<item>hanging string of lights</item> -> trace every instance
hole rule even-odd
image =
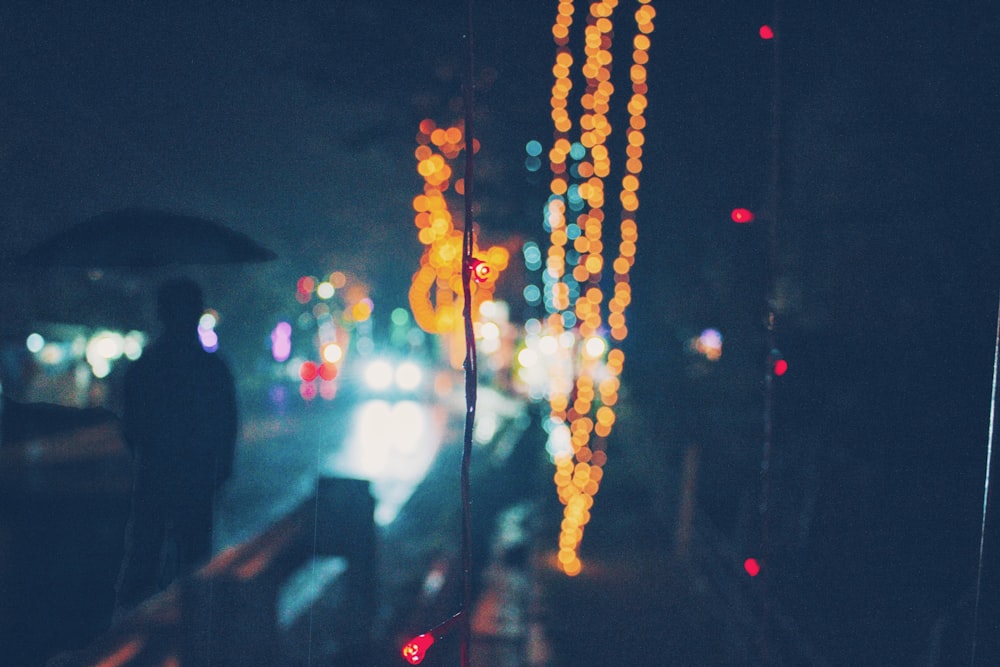
[[[426,181],[424,196],[429,201],[426,211],[415,204],[419,219],[422,212],[439,211],[444,222],[431,234],[430,241],[441,238],[460,240],[458,259],[460,263],[459,284],[455,286],[450,257],[445,271],[435,270],[437,280],[446,284],[448,290],[462,294],[462,312],[466,408],[461,465],[462,545],[462,597],[460,610],[450,618],[405,643],[400,653],[409,664],[419,664],[434,641],[444,636],[456,625],[460,628],[461,639],[460,666],[467,667],[470,663],[472,580],[471,461],[478,386],[477,353],[473,324],[474,302],[474,286],[496,281],[498,271],[493,270],[491,263],[506,266],[506,250],[501,259],[476,257],[473,213],[474,155],[477,149],[474,130],[473,2],[467,0],[466,7],[464,106],[463,128],[452,128],[445,131],[442,144],[450,144],[442,150],[456,158],[459,151],[464,149],[464,177],[456,188],[464,197],[464,228],[461,233],[455,232],[441,194],[447,187],[450,169],[439,156],[422,151],[426,144],[417,149],[418,169]],[[415,286],[424,266],[424,261],[414,279]],[[464,128],[467,140],[460,145]],[[429,160],[432,169],[421,169]],[[433,143],[433,131],[427,134]],[[441,178],[429,178],[440,172]]]
[[[625,311],[631,300],[629,273],[635,258],[637,235],[635,213],[639,206],[639,176],[641,172],[647,98],[646,67],[655,11],[648,0],[638,0],[629,76],[631,85],[625,166],[618,197],[621,208],[618,253],[612,263],[614,289],[607,306],[607,320],[602,316],[604,260],[605,182],[611,175],[611,155],[606,142],[613,131],[609,116],[614,88],[611,77],[614,12],[619,0],[592,1],[583,32],[585,58],[580,70],[587,86],[580,97],[579,139],[572,143],[573,122],[568,111],[574,59],[569,40],[575,11],[573,0],[560,0],[552,33],[557,48],[553,73],[555,79],[550,100],[554,142],[548,156],[552,179],[543,224],[550,238],[544,279],[547,333],[558,342],[562,373],[553,378],[549,393],[549,437],[556,470],[554,480],[563,509],[557,563],[570,577],[582,571],[579,548],[607,460],[606,443],[613,427],[624,354],[620,346],[628,334]],[[606,323],[613,343],[609,345],[601,333]]]
[[[414,154],[417,161],[417,171],[424,179],[423,191],[413,201],[418,238],[425,247],[418,270],[413,277],[409,293],[409,301],[416,323],[425,331],[436,334],[453,334],[449,348],[451,364],[457,368],[466,354],[461,334],[463,326],[462,311],[464,289],[462,277],[464,232],[456,227],[446,196],[450,189],[460,196],[465,196],[465,178],[456,178],[454,164],[465,148],[465,123],[461,122],[449,127],[440,127],[430,118],[420,122],[416,138],[418,145]],[[492,299],[497,281],[509,263],[509,251],[502,246],[491,246],[482,250],[473,239],[473,263],[475,287],[472,293],[473,309],[477,311],[481,304]],[[479,141],[473,139],[473,154],[479,150]]]

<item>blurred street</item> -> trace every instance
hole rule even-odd
[[[673,664],[754,664],[759,602],[742,580],[739,563],[720,536],[696,525],[679,549],[659,507],[640,500],[648,495],[621,482],[609,482],[584,547],[585,571],[570,579],[554,565],[560,509],[548,479],[551,474],[544,452],[544,436],[529,404],[484,385],[479,392],[473,474],[475,603],[472,609],[475,665],[571,665],[601,657],[594,664],[659,664],[665,651]],[[378,532],[378,612],[365,657],[373,665],[397,664],[402,642],[453,615],[460,605],[460,526],[459,475],[465,396],[454,390],[440,400],[393,399],[347,391],[331,401],[271,400],[245,411],[234,476],[217,501],[215,554],[256,537],[313,496],[320,477],[343,477],[369,480]],[[37,615],[29,620],[51,628],[4,641],[37,642],[5,655],[20,655],[29,664],[39,664],[61,650],[64,661],[92,641],[110,619],[110,601],[120,537],[105,529],[101,564],[85,568],[86,559],[47,560],[46,571],[31,575],[62,583],[63,589],[27,586],[37,596],[63,595],[62,607],[35,600],[36,614],[58,614],[47,621]],[[342,558],[315,554],[282,585],[277,613],[287,664],[357,664],[358,655],[345,653],[344,628],[350,626],[342,576],[350,565]],[[808,642],[779,630],[786,639],[771,647],[775,664],[810,664]],[[88,529],[109,519],[93,502],[74,514],[80,540],[97,531]],[[451,665],[457,660],[457,632],[427,654],[426,665]],[[105,603],[76,604],[92,618],[75,618],[76,634],[66,628],[73,595],[94,595]],[[342,519],[316,516],[316,524],[338,526]],[[25,525],[44,523],[40,517],[23,516]],[[638,605],[646,612],[638,616],[628,611]]]
[[[583,546],[584,572],[569,578],[554,565],[561,509],[550,484],[551,468],[544,454],[544,435],[528,404],[488,387],[481,387],[477,410],[481,434],[473,459],[474,547],[476,576],[472,654],[475,665],[586,665],[827,664],[794,620],[775,603],[765,613],[762,584],[748,577],[739,554],[701,513],[685,518],[677,502],[665,507],[649,501],[651,489],[634,488],[633,481],[611,478],[602,493]],[[402,664],[398,652],[404,641],[449,617],[458,609],[461,573],[458,475],[464,399],[457,391],[441,402],[427,403],[344,396],[329,403],[305,403],[279,419],[275,414],[254,415],[247,421],[233,481],[222,496],[217,522],[217,550],[248,538],[309,497],[319,476],[329,475],[370,479],[379,531],[379,609],[369,665]],[[315,558],[284,588],[279,611],[287,654],[292,664],[356,664],[342,654],[343,592],[337,580],[347,567],[341,558]],[[456,665],[459,649],[456,632],[427,653],[425,665]],[[680,488],[681,471],[672,471],[666,482]]]
[[[305,403],[296,399],[290,408],[272,404],[272,411],[246,415],[236,459],[234,475],[218,498],[215,540],[216,551],[242,541],[261,531],[293,507],[311,495],[320,475],[368,479],[377,501],[376,517],[382,525],[390,522],[417,483],[422,479],[445,437],[447,411],[442,407],[412,400],[392,402],[377,398],[343,397],[331,402]]]
[[[581,549],[583,571],[569,578],[555,565],[562,508],[553,490],[539,407],[487,384],[480,385],[473,470],[474,586],[472,664],[547,667],[593,665],[814,665],[837,664],[808,635],[827,612],[788,607],[788,599],[768,591],[766,578],[750,571],[740,550],[697,506],[691,494],[691,463],[657,468],[658,485],[648,485],[650,469],[637,476],[625,456],[604,483]],[[281,586],[276,613],[283,665],[403,665],[398,651],[405,641],[446,619],[458,610],[461,590],[459,468],[465,396],[455,388],[441,397],[389,396],[353,388],[327,400],[306,401],[275,391],[245,409],[234,475],[217,500],[215,554],[256,538],[302,505],[317,531],[357,523],[344,517],[309,512],[319,479],[333,477],[367,480],[373,498],[377,540],[377,609],[370,642],[352,646],[352,602],[343,582],[351,564],[342,557],[322,555],[316,548]],[[92,665],[79,652],[109,626],[111,593],[120,545],[121,504],[108,495],[81,495],[69,511],[66,496],[50,493],[4,509],[22,509],[14,535],[37,540],[34,562],[8,608],[26,609],[21,635],[6,634],[4,655],[28,667],[63,651],[51,665]],[[458,659],[457,631],[429,650],[424,665],[454,665]],[[75,432],[77,455],[108,449],[106,430],[87,437]],[[946,620],[937,639],[942,656],[957,638]],[[65,558],[75,540],[89,540],[86,551]],[[19,533],[19,526],[48,526],[47,538],[37,532]],[[14,553],[24,545],[13,541],[6,545]],[[96,479],[114,480],[98,469]]]

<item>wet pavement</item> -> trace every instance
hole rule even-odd
[[[584,569],[577,577],[566,577],[554,565],[562,507],[556,498],[535,408],[491,390],[479,393],[482,421],[498,424],[491,437],[476,446],[473,459],[473,545],[475,578],[470,659],[473,665],[547,667],[578,665],[826,665],[792,618],[766,599],[763,578],[752,578],[744,571],[742,558],[706,518],[693,511],[682,537],[677,528],[681,508],[640,502],[650,491],[612,477],[603,485],[581,549]],[[463,396],[454,396],[439,407],[434,453],[424,474],[405,490],[386,493],[393,512],[384,511],[380,525],[380,602],[373,643],[363,658],[346,655],[335,630],[345,607],[337,582],[345,564],[334,559],[314,562],[285,599],[296,604],[297,615],[287,610],[283,619],[289,665],[403,665],[399,650],[405,641],[448,618],[459,609],[461,587],[459,473]],[[431,647],[422,665],[457,665],[460,649],[456,632]],[[373,475],[373,490],[393,488],[388,476]],[[349,461],[350,442],[338,454],[323,461]]]
[[[650,493],[610,474],[602,486],[581,550],[584,569],[576,578],[563,575],[554,565],[561,509],[555,494],[536,407],[487,387],[479,392],[476,444],[472,471],[474,594],[470,656],[474,665],[548,667],[567,665],[825,665],[795,624],[774,605],[765,606],[761,580],[750,579],[724,537],[697,513],[682,522],[680,508],[637,502]],[[360,636],[346,583],[350,562],[314,551],[281,587],[277,612],[283,665],[405,665],[399,651],[406,640],[431,628],[458,611],[461,599],[461,511],[459,481],[465,396],[455,393],[433,403],[348,396],[329,402],[295,403],[247,413],[233,477],[218,500],[215,537],[217,553],[260,534],[312,496],[320,479],[333,476],[369,479],[377,531],[377,612],[370,636]],[[460,648],[456,632],[431,647],[423,665],[456,665]],[[682,538],[675,525],[688,526]]]

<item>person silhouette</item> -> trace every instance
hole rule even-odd
[[[126,529],[124,554],[116,587],[117,616],[163,588],[175,577],[191,572],[212,555],[213,493],[231,476],[238,425],[237,405],[233,377],[226,363],[218,355],[206,352],[200,344],[197,328],[203,309],[202,291],[197,283],[184,277],[163,282],[157,294],[157,313],[163,329],[160,335],[125,372],[122,429],[133,458],[133,480],[131,512]]]

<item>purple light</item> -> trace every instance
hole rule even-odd
[[[271,333],[272,355],[275,361],[280,363],[285,361],[289,358],[291,350],[291,325],[287,322],[282,321],[277,324]]]

